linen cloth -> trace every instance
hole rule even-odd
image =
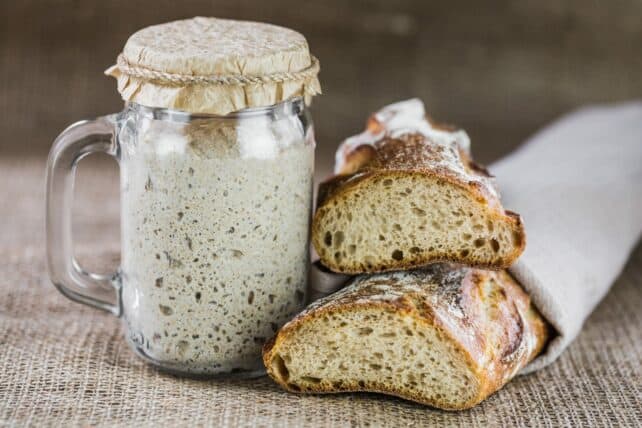
[[[536,134],[515,152],[491,166],[490,171],[497,179],[504,206],[522,215],[527,234],[526,250],[510,271],[529,293],[537,307],[558,333],[543,353],[521,372],[526,373],[543,367],[555,360],[577,335],[586,319],[611,286],[625,264],[642,231],[642,102],[633,102],[614,106],[588,107],[563,117]]]
[[[642,231],[642,102],[632,102],[613,106],[588,107],[562,117],[533,136],[517,150],[489,167],[497,180],[504,207],[522,215],[527,234],[526,251],[509,271],[529,293],[536,306],[557,332],[543,353],[519,373],[523,374],[542,368],[556,359],[578,334],[585,320],[609,289],[625,264]],[[311,286],[313,296],[327,295],[343,286],[349,277],[330,273],[316,262],[312,267]]]

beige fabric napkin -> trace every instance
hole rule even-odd
[[[527,233],[527,245],[524,253],[510,271],[530,294],[537,307],[558,333],[543,353],[520,373],[526,373],[542,368],[556,359],[578,334],[585,320],[607,292],[625,264],[642,231],[642,102],[634,102],[611,106],[585,108],[565,116],[538,132],[516,151],[491,166],[490,170],[497,178],[504,207],[522,214]],[[330,273],[317,263],[313,265],[311,276],[311,296],[316,297],[335,291],[345,283],[348,277]]]
[[[534,135],[518,150],[491,166],[490,170],[497,178],[504,206],[521,214],[527,231],[527,245],[524,253],[510,271],[529,293],[537,307],[558,332],[544,353],[523,370],[522,374],[539,369],[554,361],[578,334],[585,320],[607,292],[625,264],[642,231],[642,102],[585,108],[565,116]]]

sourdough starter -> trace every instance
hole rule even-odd
[[[122,175],[123,309],[131,343],[140,354],[163,366],[198,374],[232,373],[261,370],[261,346],[278,328],[303,308],[307,280],[309,231],[314,143],[305,141],[295,117],[273,122],[257,118],[231,126],[220,124],[180,124],[149,120],[131,140],[136,141],[123,149],[121,160]]]

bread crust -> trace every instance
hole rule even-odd
[[[335,176],[320,184],[318,195],[317,206],[312,225],[312,241],[324,265],[336,272],[355,274],[367,272],[371,273],[414,268],[437,262],[454,262],[492,269],[499,269],[509,267],[525,249],[526,235],[521,217],[517,214],[503,209],[493,178],[484,167],[474,163],[465,150],[456,145],[446,146],[432,142],[428,137],[419,133],[407,133],[395,138],[385,137],[373,145],[360,146],[346,155],[347,159],[344,163],[344,170],[350,170],[355,172]],[[508,224],[513,233],[515,245],[507,256],[487,263],[482,263],[472,257],[464,257],[456,252],[439,257],[435,257],[428,254],[401,260],[391,260],[373,265],[367,271],[353,263],[338,261],[323,255],[322,244],[324,234],[322,218],[334,207],[339,206],[350,192],[368,191],[368,186],[375,181],[388,178],[394,180],[412,176],[444,182],[456,187],[468,194],[469,198],[487,211],[493,222]]]
[[[549,336],[549,327],[531,303],[529,297],[506,271],[486,271],[447,264],[440,264],[410,272],[400,272],[358,277],[342,290],[313,304],[287,324],[264,346],[263,359],[269,375],[284,388],[292,392],[325,393],[364,391],[388,394],[446,410],[459,410],[472,407],[500,388],[541,352]],[[343,382],[340,387],[323,385],[301,386],[282,380],[272,362],[281,347],[291,338],[295,337],[301,325],[328,314],[364,310],[369,308],[379,311],[392,311],[396,316],[410,317],[422,326],[435,329],[455,348],[475,377],[477,387],[472,398],[464,401],[440,401],[400,387],[383,383],[360,385],[356,382]],[[382,287],[387,290],[388,298],[382,298]]]

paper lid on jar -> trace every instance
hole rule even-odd
[[[123,99],[151,107],[160,107],[199,113],[225,114],[247,108],[269,106],[294,97],[304,97],[308,103],[314,95],[322,93],[318,79],[319,64],[316,58],[310,54],[306,39],[299,33],[293,30],[265,23],[202,17],[197,17],[148,27],[137,32],[129,38],[115,65],[106,70],[105,74],[115,77],[118,83],[118,89]]]

